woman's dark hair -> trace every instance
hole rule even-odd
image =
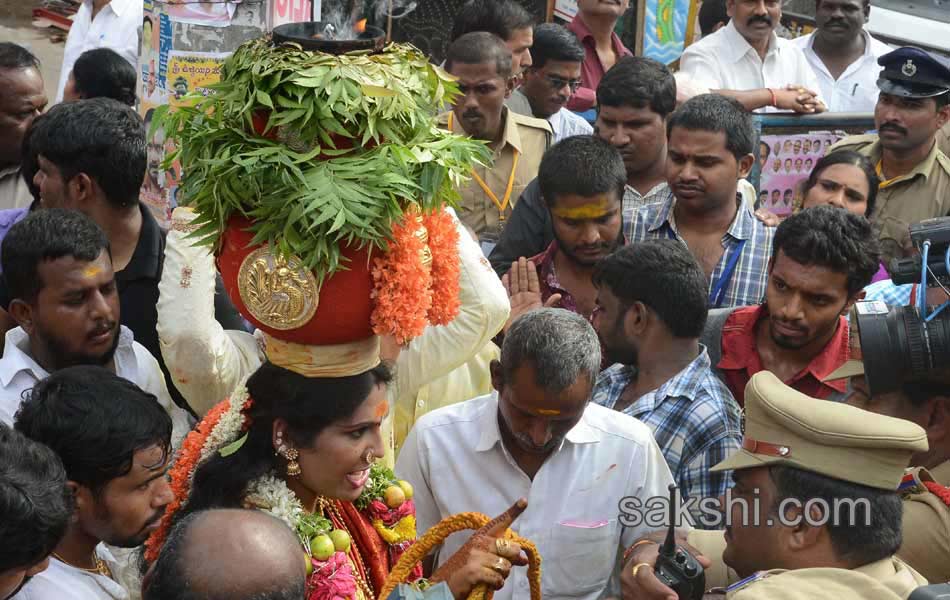
[[[389,383],[393,376],[386,362],[359,375],[335,378],[309,378],[266,362],[247,381],[247,391],[253,402],[249,415],[251,422],[247,439],[238,451],[226,457],[214,454],[196,469],[188,502],[175,516],[175,522],[192,512],[212,508],[240,508],[247,484],[276,468],[284,466],[284,459],[275,456],[272,441],[273,422],[278,418],[287,422],[288,442],[299,448],[309,448],[318,434],[333,423],[351,417],[376,386]]]
[[[66,472],[58,456],[49,448],[0,423],[0,533],[0,574],[13,569],[33,566],[46,558],[53,550],[65,533],[73,510],[72,498],[66,486]]]
[[[839,164],[845,164],[854,166],[862,170],[867,180],[869,190],[867,198],[867,208],[864,216],[870,219],[876,205],[876,199],[880,182],[873,165],[868,157],[851,150],[839,150],[824,156],[816,162],[803,188],[802,196],[803,200],[816,184],[822,172],[829,167]]]
[[[135,106],[137,78],[135,68],[111,48],[97,48],[82,53],[74,64],[72,72],[76,90],[80,97],[84,99],[100,97],[111,98],[131,107]]]

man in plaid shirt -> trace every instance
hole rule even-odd
[[[745,306],[761,303],[765,295],[774,229],[758,221],[739,192],[739,180],[747,177],[755,160],[755,135],[751,117],[738,102],[722,96],[707,94],[691,98],[671,114],[668,125],[668,159],[666,165],[666,177],[671,191],[662,203],[647,205],[624,213],[625,234],[629,243],[660,238],[676,240],[686,245],[699,262],[708,280],[710,308]]]
[[[592,402],[637,418],[651,428],[684,499],[692,497],[695,526],[702,526],[697,517],[699,500],[724,494],[731,484],[731,473],[711,472],[710,468],[740,448],[741,440],[739,408],[728,388],[713,373],[706,348],[698,342],[707,318],[707,297],[705,277],[699,264],[683,244],[671,240],[652,240],[622,248],[600,262],[593,279],[598,288],[594,324],[608,359],[615,364],[600,374],[592,395]]]

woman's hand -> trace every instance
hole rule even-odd
[[[504,513],[487,524],[476,532],[461,549],[451,556],[430,578],[433,583],[445,580],[456,600],[465,600],[474,588],[481,584],[486,584],[492,591],[501,589],[513,566],[525,566],[529,562],[518,544],[504,538],[504,533],[518,516],[525,510],[527,503],[526,499],[521,499]]]

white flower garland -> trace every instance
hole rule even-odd
[[[228,410],[224,412],[207,437],[201,451],[198,464],[202,463],[212,454],[237,439],[243,427],[245,419],[242,410],[248,398],[248,394],[245,384],[246,380],[241,382],[228,399],[229,405]]]
[[[293,531],[297,532],[297,525],[305,511],[294,493],[289,488],[284,480],[272,473],[269,473],[252,481],[248,485],[245,497],[245,502],[285,522]]]

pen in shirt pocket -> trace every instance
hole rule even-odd
[[[856,82],[853,87],[851,95],[854,96],[858,87],[858,85]]]

